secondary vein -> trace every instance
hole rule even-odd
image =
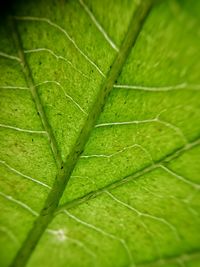
[[[56,213],[62,212],[64,210],[68,210],[84,203],[91,199],[93,199],[98,196],[102,194],[106,191],[114,189],[124,184],[133,180],[134,179],[138,179],[145,174],[149,173],[157,168],[161,167],[163,163],[163,166],[184,153],[184,152],[189,150],[195,147],[200,145],[200,137],[197,138],[197,139],[192,142],[187,144],[176,150],[169,155],[165,156],[159,160],[155,162],[155,161],[141,169],[135,172],[124,177],[119,180],[109,184],[101,188],[91,192],[81,197],[65,203],[59,206],[57,209]]]
[[[16,26],[15,23],[11,17],[10,16],[9,22],[13,35],[13,39],[16,47],[18,51],[18,55],[20,60],[21,67],[24,74],[27,85],[30,90],[32,97],[36,107],[36,109],[40,118],[44,128],[48,136],[49,142],[58,168],[62,167],[62,161],[58,146],[57,145],[52,129],[48,121],[48,119],[46,115],[40,98],[36,87],[33,80],[29,66],[26,61],[24,54],[22,45],[20,37]]]

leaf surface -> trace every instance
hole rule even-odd
[[[200,200],[199,196],[200,184],[200,95],[199,74],[200,64],[198,60],[200,40],[199,28],[200,22],[198,1],[162,1],[153,5],[151,1],[136,2],[130,1],[48,1],[45,0],[20,4],[13,8],[12,16],[2,20],[0,31],[0,66],[1,70],[0,83],[1,105],[0,119],[1,151],[0,167],[1,171],[0,194],[1,201],[0,230],[0,258],[1,266],[28,266],[111,267],[134,266],[195,267],[200,265]]]

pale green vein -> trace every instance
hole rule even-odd
[[[164,92],[178,90],[189,90],[200,91],[200,85],[197,85],[185,83],[180,83],[182,84],[178,84],[166,86],[150,86],[132,85],[116,84],[112,87],[117,88],[123,89],[138,90],[144,91],[159,92]]]
[[[178,179],[179,180],[189,185],[195,189],[200,190],[200,184],[193,182],[192,181],[187,179],[181,175],[173,171],[168,167],[161,165],[160,164],[160,168],[164,169],[167,172]]]
[[[66,30],[57,24],[53,22],[49,19],[40,17],[36,17],[25,16],[21,17],[15,17],[16,20],[22,20],[29,21],[42,22],[46,23],[53,27],[57,29],[64,34],[67,38],[74,46],[77,50],[91,65],[95,67],[100,74],[104,77],[105,77],[105,75],[101,70],[95,63],[95,62],[90,59],[79,47],[76,42],[72,39]]]
[[[20,176],[29,180],[35,183],[45,187],[49,189],[51,189],[51,187],[46,184],[42,182],[27,175],[26,175],[12,167],[4,161],[2,160],[0,160],[0,164],[4,165],[5,167],[14,173],[15,173]]]
[[[25,50],[24,52],[25,54],[34,53],[42,52],[46,52],[50,54],[56,58],[57,60],[61,60],[66,62],[68,64],[75,70],[78,72],[84,77],[88,79],[90,79],[90,78],[75,66],[73,64],[70,60],[62,56],[57,54],[53,51],[51,49],[45,48],[36,48],[34,49]]]
[[[88,7],[83,0],[79,0],[80,5],[81,5],[88,15],[98,29],[99,30],[106,40],[115,51],[119,52],[119,48],[117,46],[111,39],[101,25],[95,17],[94,15]]]
[[[154,215],[142,212],[134,207],[124,202],[115,196],[110,192],[106,190],[103,192],[107,194],[110,196],[111,200],[112,199],[121,205],[127,208],[132,211],[140,217],[145,217],[152,220],[157,221],[163,224],[169,228],[173,233],[175,237],[179,242],[180,240],[180,236],[175,226],[165,219]]]
[[[16,61],[20,62],[20,58],[12,55],[7,54],[3,52],[0,52],[0,56],[3,57],[13,60],[17,60]]]
[[[0,127],[3,128],[9,129],[21,132],[29,133],[34,134],[45,134],[46,136],[47,132],[46,131],[36,130],[25,129],[9,125],[4,124],[0,124]]]
[[[57,85],[59,87],[60,87],[64,94],[66,98],[67,98],[83,113],[85,114],[83,115],[88,115],[85,110],[81,107],[73,97],[66,93],[64,88],[63,87],[60,82],[56,81],[44,81],[42,82],[41,82],[35,85],[35,87],[39,87],[38,86],[50,83]]]
[[[16,199],[9,195],[7,195],[2,192],[0,192],[0,196],[1,196],[11,202],[17,204],[17,205],[31,213],[33,215],[37,217],[39,214],[26,204],[21,201]]]
[[[95,260],[97,256],[93,251],[86,247],[86,245],[82,242],[78,240],[71,237],[70,237],[66,234],[64,229],[52,230],[54,229],[47,229],[46,232],[54,236],[60,243],[68,241],[75,244],[84,250],[87,254],[93,258],[93,262],[95,265]]]
[[[0,232],[2,232],[6,235],[8,236],[8,237],[12,242],[13,243],[17,245],[19,245],[19,241],[15,235],[11,232],[12,231],[7,228],[2,226],[0,226]]]
[[[134,125],[152,123],[158,123],[163,125],[167,127],[172,129],[183,141],[185,143],[187,143],[187,140],[184,134],[181,130],[181,129],[171,123],[161,120],[159,117],[160,113],[159,115],[152,119],[139,120],[129,121],[110,122],[101,123],[94,126],[97,128],[103,127],[116,126],[130,125]]]
[[[151,155],[147,149],[146,149],[142,146],[138,144],[133,144],[133,145],[125,147],[114,153],[110,154],[90,154],[86,155],[84,154],[79,157],[84,159],[93,158],[111,158],[115,156],[124,152],[133,148],[138,148],[144,152],[144,154],[145,154],[149,157],[150,161],[154,162],[153,161],[152,157]]]
[[[128,257],[130,262],[130,266],[135,266],[135,265],[133,261],[132,254],[129,248],[124,239],[122,239],[94,225],[86,222],[76,216],[72,214],[66,210],[64,210],[63,213],[64,213],[69,217],[78,223],[79,223],[84,226],[97,232],[107,237],[117,241],[121,244],[127,254]]]
[[[0,89],[6,89],[10,90],[8,89],[12,90],[10,89],[19,90],[28,90],[29,88],[28,87],[18,86],[0,86]]]

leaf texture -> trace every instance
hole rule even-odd
[[[0,119],[1,151],[0,165],[1,171],[0,194],[0,262],[2,267],[36,267],[53,266],[60,267],[119,267],[131,266],[200,267],[200,200],[199,196],[200,184],[200,86],[199,82],[200,8],[198,1],[182,1],[172,0],[156,2],[152,1],[93,1],[87,0],[67,1],[39,0],[20,3],[13,8],[11,15],[2,17],[0,32],[0,83],[1,105]]]

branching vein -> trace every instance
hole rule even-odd
[[[150,161],[154,162],[153,161],[152,157],[151,155],[147,149],[142,146],[138,144],[136,144],[129,146],[125,147],[118,151],[114,153],[110,154],[93,154],[87,155],[83,154],[80,158],[87,158],[85,159],[90,158],[111,158],[115,156],[116,155],[123,153],[123,152],[132,148],[138,148],[140,149],[149,157]]]
[[[129,121],[111,122],[96,124],[95,126],[96,128],[103,127],[113,126],[130,125],[136,125],[141,124],[152,123],[156,122],[160,124],[162,124],[169,128],[170,128],[175,131],[177,135],[182,139],[185,144],[187,143],[187,140],[185,136],[181,130],[181,129],[171,123],[161,120],[158,116],[152,119],[139,120]]]
[[[157,221],[167,226],[174,234],[177,240],[180,241],[180,237],[177,230],[174,225],[173,225],[165,219],[157,216],[145,213],[142,212],[133,207],[126,203],[120,200],[108,191],[106,189],[104,192],[108,194],[111,198],[120,204],[133,211],[140,217],[145,217],[150,219],[153,220]]]
[[[58,60],[62,60],[66,62],[68,64],[75,70],[78,72],[84,77],[88,79],[91,79],[88,76],[81,71],[75,66],[74,66],[72,62],[66,58],[60,55],[58,55],[53,51],[51,49],[45,48],[37,48],[35,49],[25,50],[24,53],[27,54],[31,53],[46,52],[50,54],[56,58]]]
[[[66,93],[64,88],[63,87],[60,83],[61,82],[55,81],[45,81],[41,82],[35,85],[35,87],[37,87],[41,85],[51,83],[55,84],[60,87],[66,97],[77,107],[80,111],[86,115],[88,115],[82,107],[68,94]]]
[[[93,65],[102,76],[105,77],[105,76],[98,66],[82,51],[76,43],[70,36],[66,30],[57,24],[53,22],[49,19],[47,18],[37,17],[25,16],[19,17],[15,16],[17,17],[13,17],[18,20],[31,21],[40,22],[44,22],[48,24],[57,29],[64,34],[67,38],[74,46],[81,55],[92,65]]]

